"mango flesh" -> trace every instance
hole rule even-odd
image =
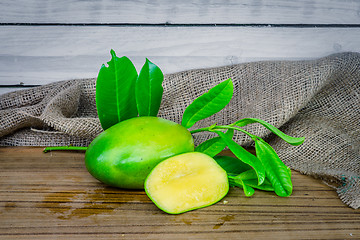
[[[177,214],[211,205],[219,201],[228,193],[229,185],[226,171],[219,166],[214,159],[207,155],[199,152],[192,152],[178,155],[167,159],[158,164],[150,173],[145,182],[145,190],[150,199],[161,209],[166,212],[172,214]]]
[[[90,174],[103,183],[120,188],[137,189],[144,189],[144,182],[147,176],[154,167],[160,162],[172,156],[187,152],[194,151],[194,144],[193,139],[189,131],[182,126],[174,122],[164,119],[156,117],[136,117],[121,122],[109,128],[97,136],[89,146],[85,154],[85,164]]]

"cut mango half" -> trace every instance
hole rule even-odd
[[[204,207],[214,204],[223,198],[228,192],[229,188],[229,184],[226,171],[219,166],[214,159],[207,155],[199,152],[189,152],[171,157],[159,163],[151,172],[146,179],[145,184],[145,190],[150,199],[162,210],[170,214],[177,214]]]

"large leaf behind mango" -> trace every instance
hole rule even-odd
[[[230,78],[224,81],[212,88],[206,93],[197,98],[185,109],[181,123],[184,127],[189,128],[193,126],[197,121],[204,119],[218,112],[224,108],[230,101],[232,97],[233,93],[233,84]]]
[[[99,72],[96,84],[96,102],[97,110],[101,125],[104,130],[121,121],[138,116],[135,98],[135,84],[138,75],[136,69],[130,60],[126,57],[118,58],[113,50],[111,50],[112,59],[108,63],[108,67],[103,64]]]
[[[162,98],[163,90],[162,84],[164,77],[162,72],[159,67],[158,67],[147,59],[141,70],[136,82],[135,92],[138,112],[140,116],[157,116],[160,106]]]

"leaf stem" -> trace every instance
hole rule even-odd
[[[210,131],[210,127],[204,127],[206,128],[201,128],[193,130],[190,131],[191,134],[205,131]]]
[[[211,126],[209,127],[201,128],[190,131],[191,134],[200,132],[207,131],[213,132],[214,130],[225,129],[231,129],[239,131],[244,133],[251,137],[254,141],[260,138],[248,132],[243,129],[236,127],[232,124],[229,125]]]
[[[71,146],[56,146],[54,147],[47,147],[42,151],[45,153],[51,151],[59,151],[64,150],[81,151],[86,151],[87,149],[87,147],[83,147]]]
[[[259,137],[248,132],[243,129],[239,128],[240,127],[235,127],[231,124],[229,125],[223,125],[217,126],[214,128],[212,129],[231,129],[239,131],[244,133],[251,137],[254,141],[258,139],[259,139]],[[211,128],[210,132],[212,130]]]

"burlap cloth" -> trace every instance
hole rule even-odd
[[[286,165],[305,174],[320,178],[335,188],[341,200],[352,208],[359,208],[360,202],[360,62],[360,53],[341,53],[314,60],[298,61],[270,61],[241,64],[208,69],[192,70],[166,75],[164,82],[164,94],[159,116],[180,123],[183,111],[194,99],[222,81],[232,77],[234,84],[234,97],[228,106],[222,111],[206,120],[201,121],[194,127],[207,126],[214,123],[227,124],[246,117],[260,118],[276,126],[286,133],[293,136],[304,136],[307,140],[300,146],[291,146],[275,137],[259,124],[253,124],[246,127],[248,131],[265,138],[275,149]],[[3,94],[0,98],[0,146],[37,146],[72,145],[86,146],[102,131],[97,116],[95,101],[95,79],[79,79],[53,83],[39,87]],[[233,138],[243,145],[248,146],[252,144],[250,139],[239,133]],[[195,144],[208,138],[211,134],[195,134]]]

